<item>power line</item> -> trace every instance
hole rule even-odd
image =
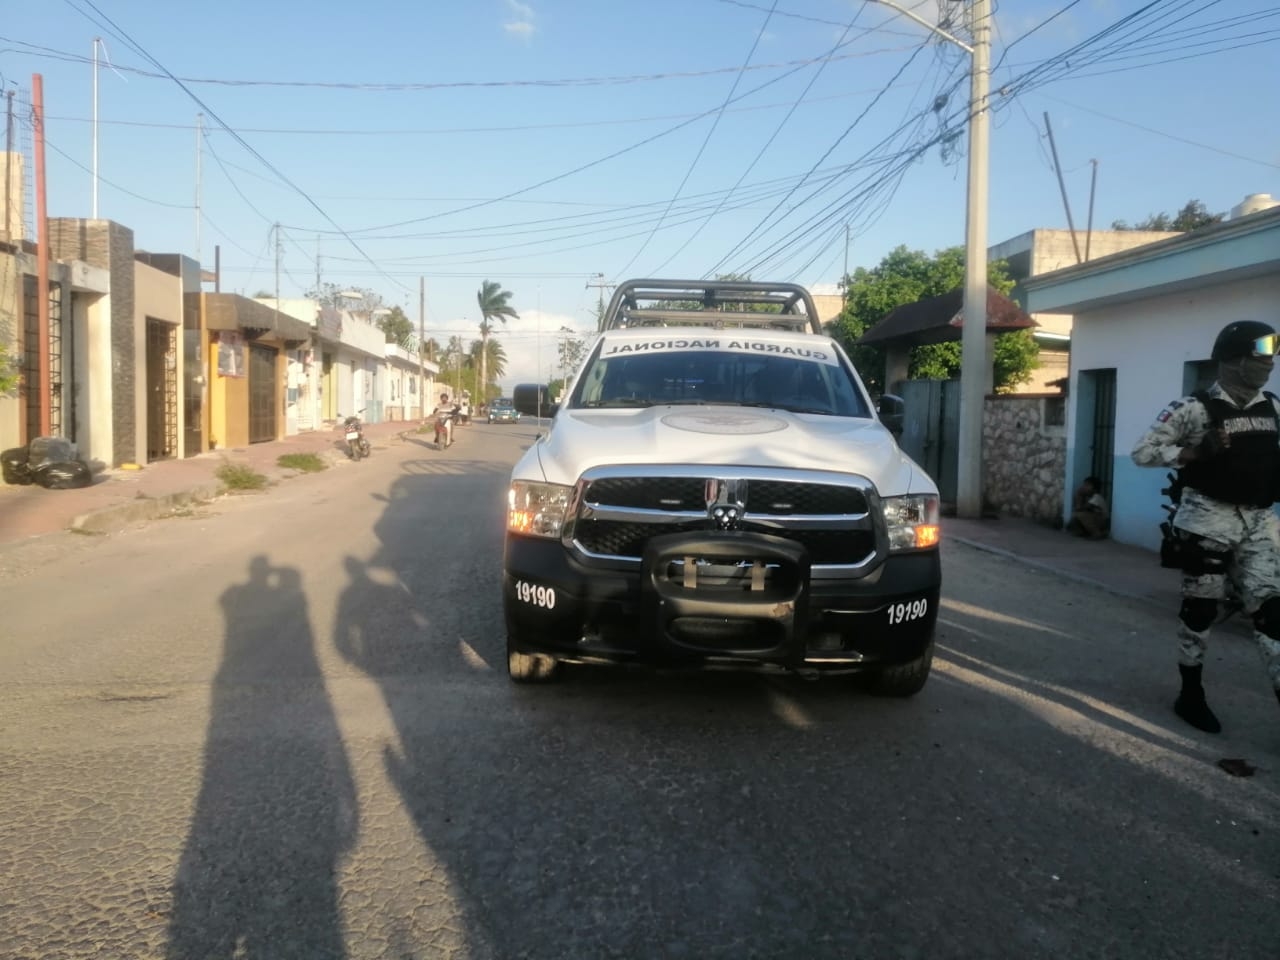
[[[142,195],[117,184],[99,175],[98,181],[124,194],[144,202],[158,206],[175,209],[193,210],[195,205],[166,202]],[[46,135],[45,142],[46,146],[67,161],[83,171],[92,174],[92,170],[50,142]]]
[[[795,186],[725,255],[702,276],[706,277],[715,272],[732,256],[754,237],[760,230],[794,194],[812,174],[843,141],[888,91],[890,85],[898,79],[910,66],[927,45],[928,41],[918,46],[904,62],[881,90],[845,130],[815,162]],[[813,194],[805,200],[812,198]]]
[[[661,264],[650,273],[656,277],[697,238],[708,223],[720,213],[724,204],[742,183],[745,178],[754,168],[777,138],[791,117],[822,74],[825,63],[813,74],[795,102],[729,190],[725,192],[714,210],[705,218],[688,238]],[[866,0],[847,24],[832,50],[839,48],[853,28],[860,14],[866,7]]]
[[[288,184],[314,209],[328,222],[341,233],[351,246],[367,258],[369,263],[377,270],[377,265],[363,250],[355,240],[332,219],[320,205],[265,158],[227,124],[182,81],[143,48],[125,31],[97,7],[93,0],[65,0],[71,7],[91,22],[103,25],[77,6],[75,2],[84,3],[108,24],[115,36],[176,83],[207,115],[234,137],[245,150],[284,182]],[[392,280],[396,285],[408,289],[398,281]]]
[[[731,103],[738,86],[746,72],[772,17],[773,12],[777,5],[777,0],[773,0],[773,4],[761,25],[747,55],[726,96],[716,111],[711,125],[675,192],[650,232],[625,266],[618,271],[618,275],[623,275],[647,247],[684,189],[702,157],[716,130],[727,106]]]
[[[1217,153],[1221,155],[1274,169],[1280,169],[1280,164],[1240,154],[1150,127],[1057,97],[1042,93],[1040,96],[1078,110],[1155,135]]]
[[[530,131],[615,126],[687,119],[700,119],[704,113],[649,114],[644,116],[495,126],[422,128],[300,128],[278,127],[240,127],[241,134],[270,134],[312,136],[403,136],[525,132]],[[197,125],[186,123],[109,119],[99,119],[98,124],[152,129],[195,130]],[[804,106],[847,99],[876,93],[879,86],[808,98]],[[779,101],[769,103],[728,108],[725,113],[746,113],[796,107],[795,101]],[[47,119],[67,122],[92,123],[92,118],[66,115],[49,115]],[[206,131],[212,135],[221,132],[215,129]],[[344,199],[339,196],[326,199]]]
[[[385,92],[426,91],[449,89],[534,87],[562,88],[625,85],[645,82],[700,78],[739,72],[739,67],[723,67],[694,71],[681,71],[646,74],[550,79],[475,81],[406,82],[302,81],[191,77],[176,77],[138,48],[134,50],[149,60],[162,72],[156,72],[115,64],[115,69],[148,78],[169,79],[181,84],[216,85],[235,87],[268,87]],[[66,51],[62,51],[0,36],[0,41],[17,44],[29,50],[14,50],[28,55],[82,63],[92,63],[92,58]],[[751,71],[775,70],[809,66],[819,61],[814,58],[761,64],[745,68]],[[876,50],[853,52],[832,56],[832,60],[848,60],[900,51],[905,48],[886,48]],[[106,19],[111,22],[96,6],[92,8]],[[80,0],[92,6],[92,0]]]
[[[510,192],[491,201],[466,205],[432,215],[358,229],[356,233],[366,233],[412,225],[466,212],[516,197],[577,174],[631,152],[672,134],[709,115],[715,111],[708,110],[637,142],[580,165],[572,169]],[[806,62],[731,99],[730,103],[745,99],[801,70]]]

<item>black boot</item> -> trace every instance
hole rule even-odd
[[[1174,710],[1177,715],[1192,726],[1202,731],[1215,734],[1221,732],[1221,724],[1206,703],[1201,682],[1202,666],[1197,665],[1193,667],[1180,664],[1179,669],[1182,679],[1182,687],[1179,695],[1174,704]]]

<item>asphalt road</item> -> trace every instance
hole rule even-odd
[[[1280,715],[1253,650],[1237,636],[1215,643],[1205,679],[1226,732],[1216,739],[1182,726],[1168,709],[1174,690],[1172,614],[1079,586],[957,544],[947,544],[939,658],[926,691],[909,701],[876,699],[844,683],[724,675],[674,676],[578,669],[554,688],[514,688],[505,677],[499,589],[504,478],[533,427],[473,425],[444,453],[413,441],[375,449],[373,458],[109,538],[59,536],[0,554],[0,957],[350,958],[736,958],[753,957],[1280,958]],[[1245,757],[1259,768],[1251,779],[1231,777],[1215,765],[1221,757]]]

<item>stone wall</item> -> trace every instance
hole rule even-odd
[[[1065,428],[1055,421],[1065,398],[1003,395],[987,397],[984,412],[983,439],[984,476],[983,480],[984,500],[1004,515],[1025,517],[1056,526],[1062,524],[1066,453]]]

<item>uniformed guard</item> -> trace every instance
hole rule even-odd
[[[1280,558],[1277,548],[1280,528],[1272,506],[1280,497],[1280,398],[1261,392],[1271,374],[1280,340],[1272,326],[1258,321],[1238,321],[1225,326],[1215,340],[1211,358],[1218,362],[1218,379],[1207,391],[1169,403],[1134,447],[1131,456],[1139,466],[1178,467],[1182,492],[1172,525],[1184,544],[1182,602],[1179,614],[1179,668],[1183,685],[1173,707],[1178,716],[1200,730],[1216,734],[1222,727],[1206,702],[1202,684],[1202,671],[1207,639],[1230,575],[1240,592],[1276,697],[1280,699]]]

